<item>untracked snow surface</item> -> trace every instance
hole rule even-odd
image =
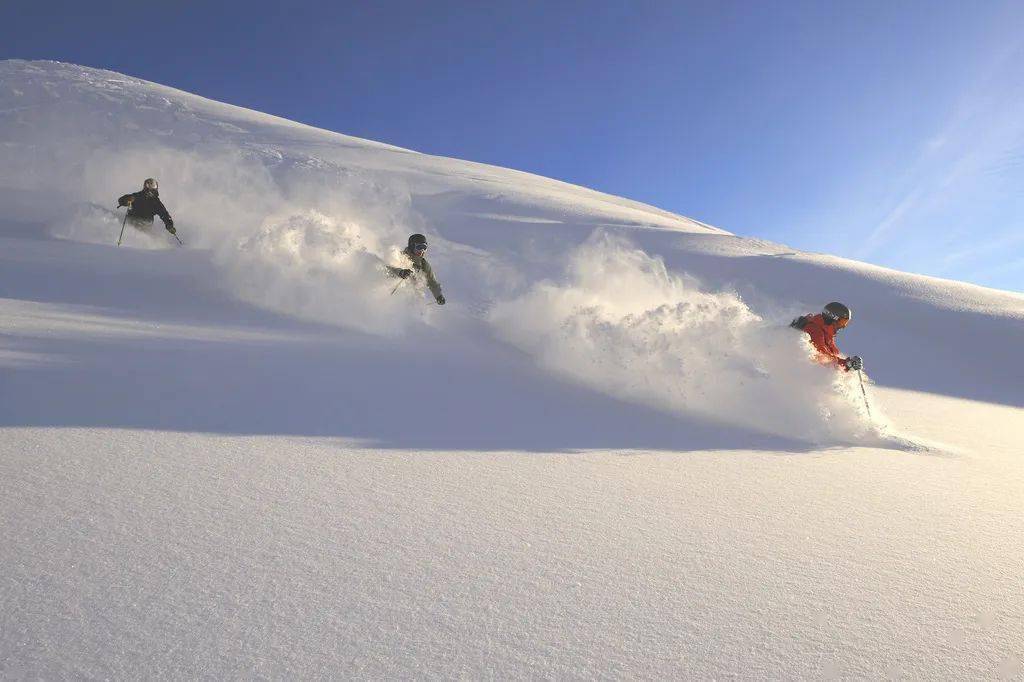
[[[903,273],[741,237],[649,206],[521,172],[427,155],[304,126],[117,74],[53,62],[0,61],[0,678],[593,678],[1020,678],[1024,673],[1024,295]],[[837,299],[855,310],[839,346],[866,359],[866,379],[818,365],[804,336],[786,323]],[[145,233],[129,226],[120,249],[117,197],[138,188],[154,176],[186,246],[178,247],[159,225]],[[448,303],[439,307],[421,286],[384,277],[411,232],[423,233]]]

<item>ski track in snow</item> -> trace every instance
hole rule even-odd
[[[383,676],[544,677],[1011,677],[1021,673],[1021,461],[1024,295],[903,273],[742,237],[643,204],[520,172],[437,157],[320,130],[113,73],[49,62],[6,61],[0,65],[0,546],[0,673],[5,677]],[[814,364],[808,342],[786,323],[834,298],[852,305],[855,321],[838,339],[844,351],[866,358],[870,415],[857,377]],[[179,248],[161,229],[127,230],[124,247],[114,248],[123,215],[113,203],[154,175],[187,247]],[[411,232],[423,232],[449,304],[436,307],[422,288],[382,277]]]

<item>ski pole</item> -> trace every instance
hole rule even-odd
[[[863,398],[864,400],[868,418],[872,420],[871,413],[869,402],[866,394],[866,390],[864,384],[862,371],[858,369],[858,376]]]
[[[174,238],[178,241],[179,245],[183,246],[183,243],[177,235],[176,233],[171,233]]]
[[[404,278],[400,280],[400,282],[391,290],[391,295],[395,295],[394,294],[400,286],[405,283],[406,279]]]
[[[128,211],[126,209],[126,213],[122,225],[121,232],[117,244],[118,248],[121,245],[125,228],[126,223],[128,215]]]

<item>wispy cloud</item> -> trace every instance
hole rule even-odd
[[[948,252],[942,259],[943,265],[948,266],[954,265],[1003,250],[1024,245],[1024,225],[1011,229],[1009,233],[997,238],[974,242],[962,248]]]
[[[987,277],[1000,277],[1014,273],[1024,272],[1024,257],[1019,257],[997,266],[991,267],[986,267],[983,272],[977,271],[968,274],[968,276],[973,279],[983,274]]]
[[[925,223],[944,206],[973,202],[977,204],[990,203],[983,197],[999,184],[1009,186],[1006,176],[1017,177],[1024,175],[1024,86],[1024,38],[1019,38],[989,57],[986,66],[958,98],[958,103],[939,130],[922,137],[920,154],[907,164],[902,188],[862,244],[858,256],[867,259],[898,238],[911,236],[912,232],[929,228]],[[1017,244],[994,229],[983,234],[973,234],[971,243],[952,256],[952,262],[983,250],[997,248],[997,244]],[[1020,191],[1021,184],[1014,181],[1015,191]],[[977,239],[988,240],[988,244],[979,244]]]

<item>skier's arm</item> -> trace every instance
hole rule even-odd
[[[400,268],[392,266],[385,264],[386,270],[389,276],[394,277],[400,278],[404,279],[408,277],[412,274],[412,270],[405,268]]]
[[[427,284],[431,292],[440,304],[444,299],[442,293],[441,286],[435,277],[432,268],[424,258],[423,263],[423,272],[425,276]]]
[[[818,352],[821,358],[826,362],[835,364],[845,370],[847,369],[845,359],[841,357],[839,350],[831,340],[826,337],[824,330],[813,326],[805,330],[811,338],[812,343]]]
[[[118,200],[118,206],[130,206],[136,197],[136,193],[130,193],[120,197]]]
[[[173,232],[174,223],[169,213],[159,198],[155,199],[157,211],[158,214],[168,230]]]
[[[845,371],[849,371],[853,368],[851,364],[852,358],[844,358],[833,340],[829,340],[829,346],[830,350],[829,355],[839,367]]]

